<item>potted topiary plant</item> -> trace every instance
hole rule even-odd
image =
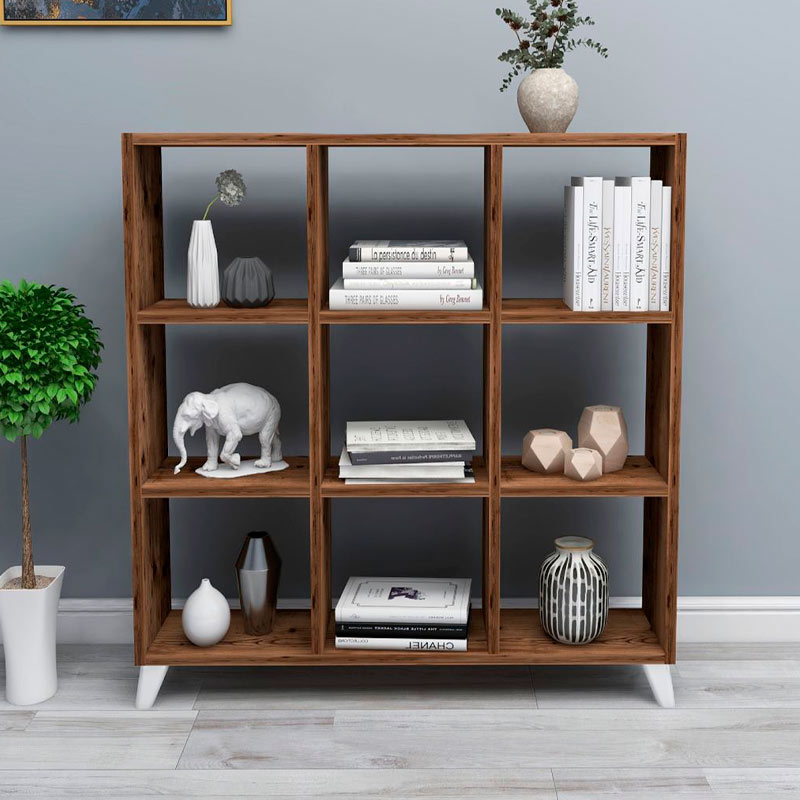
[[[17,706],[41,702],[54,694],[57,687],[55,640],[57,611],[65,567],[61,566],[34,566],[31,530],[28,479],[28,437],[38,439],[50,424],[61,419],[77,422],[82,404],[89,400],[96,385],[101,346],[98,330],[66,289],[21,281],[18,287],[6,281],[0,285],[0,430],[9,442],[20,441],[22,487],[22,564],[0,573],[0,619],[6,666],[6,699]]]
[[[579,93],[577,82],[562,69],[566,52],[585,46],[607,59],[608,50],[592,39],[572,38],[571,34],[577,27],[595,25],[589,16],[578,16],[578,0],[528,0],[531,18],[527,21],[520,15],[506,8],[497,8],[496,12],[515,34],[518,42],[517,47],[503,52],[498,60],[511,64],[512,69],[501,85],[501,91],[506,91],[519,73],[532,71],[518,86],[518,103],[521,114],[531,132],[563,133],[567,130],[577,110]]]

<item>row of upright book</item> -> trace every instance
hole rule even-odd
[[[372,649],[418,651],[466,651],[468,646],[468,630],[471,605],[471,579],[395,578],[350,577],[335,608],[335,647],[343,649]]]
[[[463,420],[431,420],[427,421],[351,421],[346,424],[345,442],[339,460],[339,477],[349,484],[458,483],[474,483],[472,460],[476,445],[474,437]]]
[[[641,312],[670,310],[670,274],[672,189],[661,181],[645,177],[618,178],[611,180],[600,177],[574,177],[570,186],[565,188],[564,302],[573,311],[628,311]]]
[[[332,310],[480,310],[483,305],[483,292],[475,277],[475,266],[464,241],[416,241],[402,240],[368,241],[359,240],[352,244],[342,266],[343,277],[330,288],[329,305]]]

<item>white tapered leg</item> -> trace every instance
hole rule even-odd
[[[656,701],[662,708],[675,708],[675,703],[672,679],[671,674],[670,665],[657,665],[643,665],[645,674]]]
[[[144,710],[152,708],[155,702],[168,670],[168,666],[141,666],[139,675],[136,699],[135,705],[137,709]]]

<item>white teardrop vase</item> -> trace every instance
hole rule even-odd
[[[217,306],[220,301],[220,285],[217,250],[211,220],[195,220],[193,224],[188,253],[187,288],[187,300],[190,305],[197,308],[211,308]]]
[[[230,626],[231,617],[229,604],[225,596],[212,586],[209,579],[204,578],[198,588],[189,596],[184,607],[182,615],[182,624],[185,635],[192,643],[200,647],[208,647],[218,643],[225,637]]]
[[[518,88],[517,98],[520,112],[530,131],[534,133],[562,133],[566,132],[578,108],[579,90],[576,81],[561,68],[548,68],[536,70],[523,79]]]

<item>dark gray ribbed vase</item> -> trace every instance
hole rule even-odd
[[[247,536],[236,563],[236,574],[245,632],[252,635],[266,634],[271,631],[274,623],[281,566],[281,560],[267,532],[251,532]]]
[[[222,281],[222,297],[229,306],[244,308],[266,307],[274,298],[275,294],[272,270],[257,257],[244,258],[238,257],[225,269]]]

